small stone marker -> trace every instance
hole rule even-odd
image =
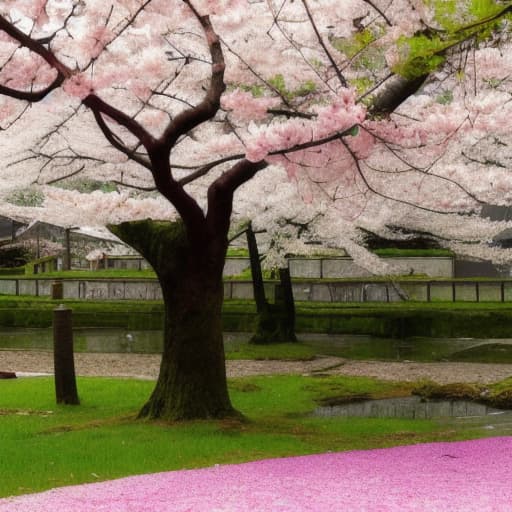
[[[15,372],[4,371],[0,371],[0,379],[12,379],[16,378],[16,376]]]
[[[51,288],[51,298],[54,300],[63,299],[63,281],[61,280],[57,280],[52,283]]]

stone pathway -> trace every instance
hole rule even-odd
[[[361,376],[368,376],[388,380],[415,381],[421,379],[430,379],[439,383],[460,382],[476,382],[486,384],[512,376],[512,364],[461,363],[445,362],[428,363],[406,362],[357,361],[333,357],[320,357],[310,361],[269,361],[235,360],[226,362],[228,377],[239,377],[257,375],[288,374],[306,374],[319,373]],[[80,376],[102,376],[131,377],[149,379],[156,379],[159,370],[160,354],[133,354],[75,353],[76,372]],[[0,350],[0,370],[5,371],[40,373],[53,373],[53,353],[46,351],[18,351]]]

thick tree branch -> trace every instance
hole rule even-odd
[[[7,34],[22,46],[37,54],[45,60],[52,68],[56,70],[57,75],[50,85],[38,91],[20,91],[0,84],[0,94],[21,100],[25,100],[31,102],[39,102],[54,90],[60,87],[66,78],[71,76],[71,71],[64,65],[45,47],[43,43],[32,39],[31,37],[25,34],[4,17],[0,15],[0,30]]]
[[[188,176],[182,178],[178,181],[181,185],[185,185],[192,182],[201,177],[206,175],[209,171],[221,164],[231,161],[238,160],[245,156],[242,154],[238,154],[236,155],[231,155],[227,157],[221,158],[202,166]]]
[[[227,234],[229,227],[232,210],[233,200],[233,196],[236,190],[242,185],[254,177],[256,173],[268,166],[268,162],[262,161],[254,163],[244,159],[237,163],[228,171],[212,183],[208,190],[208,213],[206,218],[209,231],[220,229]]]
[[[8,96],[15,99],[28,101],[33,103],[38,102],[42,100],[49,94],[54,90],[58,88],[63,84],[64,78],[62,75],[58,74],[55,80],[48,86],[38,91],[22,91],[14,89],[1,85],[0,86],[0,95]]]
[[[187,133],[199,125],[213,118],[220,108],[220,98],[225,89],[224,77],[225,65],[224,58],[219,37],[215,32],[208,16],[201,16],[196,10],[189,0],[183,0],[188,6],[196,17],[202,28],[206,38],[212,60],[210,85],[204,99],[195,107],[186,110],[177,116],[173,120],[163,134],[159,141],[170,149],[175,144],[179,137]]]
[[[309,120],[315,118],[317,114],[312,114],[298,111],[282,109],[268,109],[267,112],[272,115],[281,116],[288,118],[300,118]]]
[[[153,177],[157,190],[174,206],[186,225],[190,235],[197,240],[204,236],[205,232],[205,217],[202,210],[197,203],[172,176],[170,164],[170,157],[169,153],[165,147],[157,144],[148,152],[151,164],[151,169]]]
[[[112,132],[103,118],[102,113],[94,109],[93,112],[96,121],[103,134],[107,140],[114,148],[123,153],[130,159],[151,171],[152,169],[151,165],[148,159],[143,158],[142,155],[136,154],[135,151],[125,146],[121,140]]]
[[[355,125],[342,132],[337,132],[324,138],[304,143],[288,148],[271,151],[268,155],[272,156],[281,155],[300,151],[325,144],[337,140],[341,137],[350,135],[353,130],[358,125]],[[205,175],[219,165],[232,161],[244,159],[245,154],[239,153],[215,160],[201,166],[189,175],[182,178],[178,181],[179,184],[184,185],[188,184]]]
[[[409,79],[397,75],[393,75],[378,88],[370,109],[370,113],[375,116],[388,114],[394,111],[411,96],[414,94],[422,87],[429,75],[423,75],[417,78]]]
[[[95,115],[96,121],[99,121],[96,113],[106,115],[125,128],[141,142],[148,151],[155,146],[156,141],[152,135],[148,132],[136,121],[131,117],[104,101],[95,94],[90,94],[82,100],[83,104],[92,110]]]
[[[62,76],[62,80],[71,76],[72,71],[63,64],[55,57],[51,51],[47,49],[44,45],[25,34],[0,14],[0,29],[6,33],[15,40],[22,46],[39,55],[54,69]]]

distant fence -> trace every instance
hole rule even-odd
[[[474,281],[428,280],[381,282],[362,280],[341,281],[327,280],[306,280],[294,279],[292,283],[294,298],[298,301],[347,302],[395,302],[404,300],[427,301],[512,302],[512,280]],[[109,300],[162,300],[162,294],[158,281],[154,279],[112,279],[62,279],[63,298],[74,299]],[[13,276],[0,279],[0,294],[7,295],[51,296],[54,279],[24,279]],[[224,295],[226,299],[253,299],[252,281],[226,280],[224,284]],[[276,282],[270,281],[265,283],[268,298],[274,297]]]

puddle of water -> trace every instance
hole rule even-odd
[[[468,401],[453,401],[433,400],[425,401],[417,396],[373,400],[367,400],[339,405],[318,407],[313,414],[322,417],[354,417],[387,418],[427,419],[438,418],[465,418],[490,417],[507,416],[510,421],[512,417],[512,411],[496,409],[485,405]]]

